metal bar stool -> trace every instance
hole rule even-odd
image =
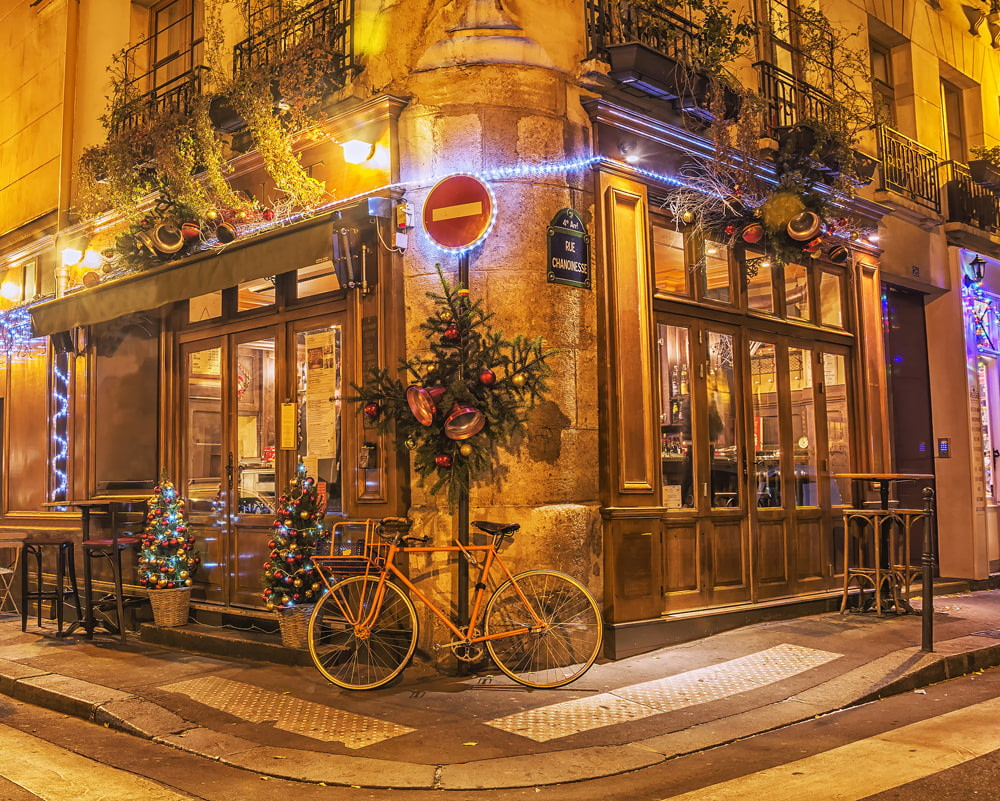
[[[103,539],[85,538],[81,545],[84,558],[84,595],[86,612],[84,623],[88,639],[92,639],[96,627],[100,625],[111,633],[119,635],[122,642],[126,641],[124,621],[124,610],[126,605],[133,605],[141,600],[124,599],[122,552],[138,545],[139,538],[122,532],[118,524],[116,509],[112,507],[110,517],[110,537]],[[112,569],[113,592],[95,601],[93,585],[93,561],[105,558]],[[85,530],[89,535],[89,508],[84,507]],[[103,613],[115,609],[116,616],[113,622]],[[102,612],[101,621],[97,619],[96,612]]]
[[[19,614],[17,600],[14,594],[14,579],[20,565],[21,539],[16,540],[0,540],[0,614],[9,611],[15,614]]]
[[[20,565],[21,581],[21,615],[22,631],[26,631],[29,604],[35,602],[37,606],[37,625],[41,627],[42,602],[46,600],[54,601],[57,623],[57,636],[64,636],[73,630],[63,631],[64,615],[64,604],[67,597],[72,597],[77,613],[77,621],[83,620],[83,612],[81,608],[75,568],[74,543],[73,539],[50,537],[28,537],[22,541]],[[55,584],[52,590],[44,590],[42,569],[43,553],[47,547],[55,548]],[[29,559],[34,559],[34,589],[29,586]],[[70,585],[66,587],[64,581],[67,577]]]

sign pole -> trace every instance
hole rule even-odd
[[[469,616],[469,565],[467,559],[459,557],[458,566],[457,614],[460,629],[468,624]],[[459,490],[457,505],[458,542],[463,546],[469,545],[470,507],[469,489],[463,486]],[[459,257],[459,282],[462,287],[469,288],[469,253],[462,253]]]

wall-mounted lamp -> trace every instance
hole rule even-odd
[[[981,256],[977,254],[971,261],[967,263],[965,271],[965,276],[967,283],[980,284],[984,279],[987,262]]]
[[[344,159],[346,163],[358,165],[362,164],[370,160],[374,157],[376,149],[376,143],[371,143],[356,139],[342,143]]]
[[[638,145],[636,140],[632,139],[619,141],[618,148],[623,160],[627,163],[632,164],[638,162],[640,158],[638,151]]]

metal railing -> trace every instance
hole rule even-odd
[[[315,0],[288,16],[258,13],[249,17],[249,36],[234,47],[233,62],[234,74],[240,74],[246,70],[278,63],[289,50],[298,45],[314,39],[319,40],[332,52],[339,55],[343,69],[353,68],[353,0]]]
[[[604,58],[607,46],[637,42],[643,44],[675,60],[684,61],[697,48],[699,40],[699,28],[685,17],[666,8],[642,9],[627,0],[586,0],[588,58]]]
[[[905,196],[917,203],[939,213],[941,209],[941,191],[939,173],[939,160],[936,153],[885,125],[876,128],[878,153],[882,165],[880,189],[893,191]]]
[[[757,69],[760,83],[760,91],[766,102],[765,125],[774,128],[790,127],[810,119],[824,121],[830,119],[833,100],[829,95],[806,82],[801,80],[770,63],[761,61],[752,65]]]
[[[120,127],[131,130],[157,116],[168,113],[189,113],[195,98],[201,93],[203,75],[207,68],[202,63],[203,40],[196,33],[194,13],[188,13],[161,30],[140,41],[123,52],[123,75],[131,100],[120,121]],[[159,54],[175,42],[184,42],[183,46],[164,55]]]
[[[968,165],[954,161],[948,161],[941,165],[947,168],[948,173],[946,187],[948,207],[947,214],[947,221],[963,223],[990,233],[1000,233],[1000,198],[989,189],[973,181]]]

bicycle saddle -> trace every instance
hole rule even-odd
[[[485,521],[471,521],[471,525],[488,534],[499,535],[503,536],[510,535],[519,530],[520,524],[509,524]]]

